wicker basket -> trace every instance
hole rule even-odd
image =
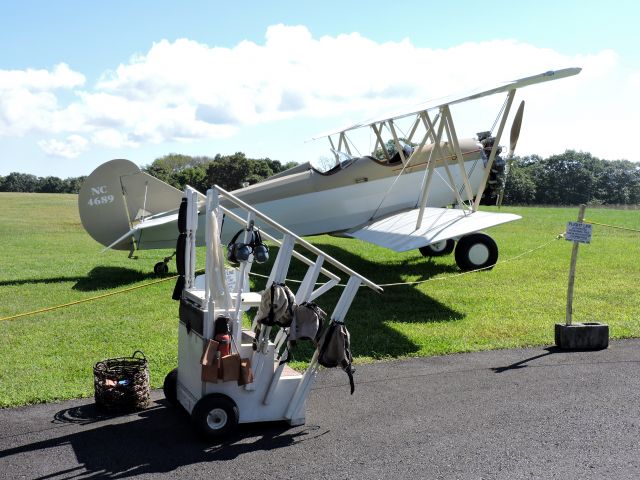
[[[148,362],[143,352],[137,351],[130,357],[123,357],[104,360],[95,364],[93,369],[94,375],[95,401],[97,406],[111,412],[118,412],[123,413],[148,408],[150,394]]]

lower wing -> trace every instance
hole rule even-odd
[[[407,251],[445,240],[459,237],[498,225],[520,219],[519,215],[507,213],[497,213],[482,211],[470,212],[457,209],[435,208],[425,208],[421,228],[416,229],[419,209],[415,209],[391,215],[374,221],[363,227],[345,232],[344,235],[366,241],[399,252]]]

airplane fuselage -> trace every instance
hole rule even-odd
[[[425,177],[429,150],[426,149],[405,168],[402,162],[392,163],[378,161],[370,157],[355,158],[348,165],[338,167],[326,175],[313,169],[282,176],[231,192],[235,195],[299,235],[338,234],[388,214],[416,207]],[[466,200],[462,172],[456,159],[445,159],[437,159],[428,201],[429,205],[441,207],[456,203],[457,196],[449,184],[449,172],[462,198]],[[461,148],[464,158],[464,168],[475,196],[483,177],[484,159],[481,145],[472,139],[461,141]],[[223,241],[233,233],[235,221],[223,227]]]

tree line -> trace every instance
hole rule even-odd
[[[79,190],[86,177],[84,176],[62,179],[55,176],[40,177],[30,174],[13,172],[5,177],[0,176],[0,192],[16,192],[39,193],[78,193]]]
[[[624,160],[605,160],[595,157],[589,153],[568,150],[564,153],[544,158],[537,155],[513,157],[507,178],[503,204],[546,205],[573,205],[581,203],[596,205],[640,205],[640,164]],[[268,158],[256,159],[247,158],[244,153],[238,152],[232,155],[217,154],[213,157],[171,154],[158,158],[152,164],[142,167],[144,171],[181,190],[188,184],[204,193],[214,183],[228,190],[240,189],[245,183],[253,184],[296,165],[295,162],[283,163]],[[62,179],[52,176],[44,177],[14,172],[4,177],[0,176],[0,192],[77,193],[85,177],[77,177]]]
[[[245,184],[254,184],[298,164],[294,162],[283,164],[279,161],[268,158],[256,159],[247,158],[243,152],[237,152],[232,155],[224,155],[218,154],[214,157],[200,156],[195,157],[177,154],[171,154],[158,158],[150,165],[143,168],[143,170],[161,180],[181,190],[188,184],[203,193],[212,185],[216,184],[227,190],[234,190],[240,188]]]
[[[640,164],[624,160],[602,160],[586,152],[577,152],[569,149],[565,153],[551,156],[544,159],[537,155],[515,157],[507,176],[503,204],[546,205],[574,205],[584,203],[594,205],[640,205]]]
[[[297,165],[294,161],[283,164],[277,160],[272,160],[268,158],[256,159],[247,158],[243,152],[238,152],[232,155],[224,155],[218,154],[213,157],[203,156],[191,156],[172,153],[156,159],[152,164],[142,167],[142,170],[175,187],[182,191],[187,184],[204,193],[209,187],[215,183],[229,190],[240,188],[246,183],[253,184],[265,179],[275,174]],[[13,172],[4,177],[0,175],[0,192],[55,193],[78,193],[86,176],[74,177],[63,179],[54,176],[40,177],[30,174]]]

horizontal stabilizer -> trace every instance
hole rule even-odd
[[[519,215],[507,213],[497,213],[482,211],[470,212],[458,209],[434,208],[425,208],[421,227],[416,229],[419,208],[392,215],[375,221],[364,227],[346,233],[346,235],[383,247],[399,252],[415,249],[444,240],[455,238],[498,225],[520,219]]]
[[[149,218],[137,224],[126,233],[117,239],[111,244],[105,247],[104,251],[108,249],[114,248],[120,245],[130,243],[133,239],[137,249],[145,249],[174,248],[176,243],[178,233],[177,228],[177,222],[178,214],[168,214],[154,218]]]

